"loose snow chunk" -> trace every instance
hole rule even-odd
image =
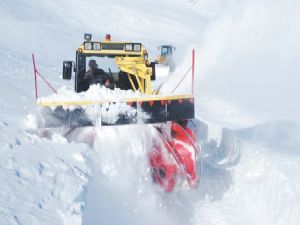
[[[71,155],[73,156],[73,158],[80,162],[85,162],[85,159],[81,153],[75,153]]]
[[[38,124],[37,116],[33,114],[28,114],[26,117],[24,123],[25,121],[25,126],[29,129],[35,130],[36,128],[37,130]]]
[[[60,101],[74,101],[95,100],[103,100],[118,101],[122,100],[126,98],[132,98],[141,97],[141,93],[137,91],[127,90],[122,90],[118,88],[116,88],[113,90],[107,88],[99,85],[91,85],[89,89],[85,92],[77,93],[72,89],[65,87],[65,86],[58,90],[58,93],[46,97],[42,97],[38,99],[38,102],[42,102],[51,101],[55,102]]]
[[[67,143],[67,139],[63,137],[63,136],[57,133],[54,133],[52,137],[52,141],[54,141],[56,143],[61,143],[62,144]]]

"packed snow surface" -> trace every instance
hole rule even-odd
[[[1,29],[0,46],[0,180],[0,225],[37,224],[66,225],[129,224],[250,225],[298,225],[300,220],[300,107],[299,103],[300,5],[299,0],[275,1],[259,0],[196,0],[126,1],[117,0],[105,1],[85,0],[45,1],[1,0],[0,5],[0,25]],[[136,92],[112,92],[93,87],[86,93],[74,94],[72,82],[59,79],[63,60],[74,60],[76,50],[82,41],[84,32],[92,33],[95,39],[101,39],[109,32],[114,40],[143,42],[153,60],[157,54],[157,45],[170,44],[177,46],[174,55],[176,69],[162,79],[166,81],[160,89],[162,93],[170,93],[191,65],[191,48],[196,49],[196,114],[199,119],[196,123],[199,131],[198,144],[202,146],[203,175],[198,188],[193,191],[179,191],[169,194],[163,193],[159,187],[153,184],[147,160],[147,152],[151,147],[151,141],[155,136],[155,131],[151,125],[86,128],[71,130],[65,127],[54,129],[38,129],[37,111],[35,102],[31,53],[35,53],[38,69],[56,89],[63,87],[58,94],[49,98],[61,100],[81,100],[86,98],[113,97],[119,99],[125,97],[140,97]],[[173,94],[190,92],[191,80],[186,78]],[[46,87],[39,81],[40,100],[49,95]]]

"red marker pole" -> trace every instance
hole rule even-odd
[[[194,83],[195,69],[195,49],[193,49],[192,52],[192,95],[194,95]]]
[[[35,94],[36,100],[38,98],[37,83],[37,73],[35,61],[34,54],[32,54],[33,65],[34,69],[34,74],[35,88]]]

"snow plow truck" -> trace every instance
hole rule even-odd
[[[196,128],[193,122],[195,115],[194,97],[193,93],[185,95],[160,94],[159,89],[160,85],[154,85],[159,78],[156,70],[157,62],[149,61],[148,53],[144,45],[138,42],[119,42],[111,41],[111,36],[107,35],[105,41],[92,40],[92,35],[85,34],[83,43],[76,49],[75,61],[64,61],[62,78],[68,80],[74,80],[74,92],[79,94],[88,93],[90,86],[84,78],[89,69],[91,62],[107,58],[117,70],[102,71],[110,82],[108,86],[99,81],[101,90],[106,90],[110,93],[120,93],[117,98],[103,95],[98,99],[93,98],[77,99],[56,99],[38,98],[36,89],[37,105],[45,111],[51,114],[51,120],[44,122],[46,127],[66,125],[72,129],[88,126],[114,126],[140,124],[151,124],[156,132],[156,137],[147,155],[152,173],[153,181],[161,186],[167,193],[185,187],[192,189],[197,187],[201,171],[197,171],[197,156],[201,153],[196,141]],[[123,91],[128,91],[139,94],[132,96],[122,95]],[[33,56],[35,78],[40,75],[36,67]],[[108,120],[107,116],[112,113],[116,114],[114,120]],[[190,69],[194,78],[194,50],[192,65]],[[122,106],[117,113],[111,111],[118,106]]]

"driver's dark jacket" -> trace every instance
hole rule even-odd
[[[95,69],[92,71],[90,70],[86,72],[85,77],[84,79],[88,81],[90,85],[91,84],[95,84],[97,83],[104,84],[109,78],[109,77],[105,72],[104,70],[100,69]]]
[[[108,79],[109,81],[109,76],[104,70],[100,69],[93,69],[95,70],[90,70],[85,73],[80,81],[80,83],[82,91],[84,91],[88,90],[90,85],[93,84],[98,84],[103,85]]]

